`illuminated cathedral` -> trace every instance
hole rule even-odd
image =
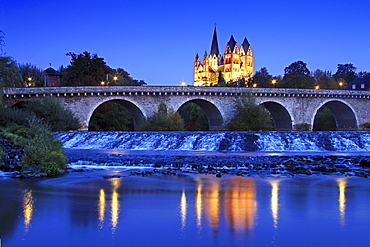
[[[247,80],[254,76],[254,57],[251,46],[245,37],[240,47],[232,35],[226,45],[226,46],[223,56],[219,51],[216,27],[215,27],[213,35],[210,53],[205,52],[202,61],[197,53],[196,53],[194,64],[194,86],[214,86],[218,84],[218,79],[220,71],[226,83],[230,83],[239,81],[243,79]]]

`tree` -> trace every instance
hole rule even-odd
[[[217,81],[217,85],[221,87],[225,87],[226,86],[226,82],[223,75],[221,71],[219,71],[218,74]]]
[[[258,105],[255,103],[255,99],[252,95],[242,96],[243,97],[235,99],[235,108],[234,115],[227,124],[227,126],[230,130],[245,131],[272,130],[274,129],[269,112],[262,105]]]
[[[32,83],[32,87],[33,86],[41,87],[44,86],[44,75],[42,69],[34,65],[29,63],[24,63],[26,64],[19,64],[18,67],[20,72],[22,76],[22,79],[25,85],[27,85],[27,83]]]
[[[280,84],[280,87],[287,88],[297,88],[310,89],[314,88],[315,81],[313,77],[310,76],[310,72],[305,63],[301,61],[296,61],[298,62],[294,62],[290,65],[284,69],[284,75],[283,79]]]
[[[114,85],[133,86],[142,86],[147,84],[142,80],[137,80],[132,78],[128,72],[121,68],[116,68],[118,69],[112,69],[112,73],[110,76],[109,85],[115,86]]]
[[[284,77],[283,79],[288,76],[310,76],[310,72],[308,68],[307,69],[307,64],[302,61],[297,61],[295,62],[294,62],[290,65],[284,69]]]
[[[106,102],[98,107],[94,112],[91,117],[89,124],[89,131],[121,131],[134,130],[134,124],[132,116],[128,110],[123,106],[117,103],[111,102]]]
[[[316,131],[335,131],[336,129],[336,122],[334,117],[330,109],[325,106],[322,106],[318,111],[315,117],[314,122],[313,130]]]
[[[361,71],[357,73],[357,74],[359,78],[370,77],[370,72],[366,71]]]
[[[184,122],[185,129],[188,130],[192,131],[209,130],[208,118],[201,108],[196,104],[192,102],[188,102],[181,106],[178,111]]]
[[[69,51],[66,55],[71,57],[71,61],[65,70],[64,81],[67,86],[94,86],[101,85],[101,82],[106,80],[106,75],[110,74],[112,70],[106,63],[103,58],[99,58],[96,54],[91,54],[86,51],[78,55]]]
[[[348,83],[352,82],[357,76],[355,71],[356,71],[357,68],[352,64],[351,63],[349,64],[338,64],[336,73],[332,76],[338,81],[339,81],[342,79],[343,79]]]
[[[31,101],[26,103],[24,107],[27,111],[34,113],[37,117],[45,122],[49,127],[53,131],[61,131],[76,130],[81,127],[77,118],[73,115],[72,111],[68,109],[63,107],[57,99],[53,98],[42,98],[44,99]]]
[[[158,108],[158,111],[152,115],[147,118],[144,118],[144,123],[142,127],[142,130],[156,131],[180,131],[184,130],[184,123],[179,113],[167,108],[166,104],[163,102],[161,102]]]
[[[313,78],[315,79],[317,85],[322,89],[340,89],[340,86],[339,85],[333,77],[332,78],[331,72],[327,71],[323,71],[323,70],[318,69],[311,73]],[[343,84],[341,87],[344,87]]]
[[[1,82],[0,88],[1,86],[8,87],[23,87],[22,77],[18,68],[16,62],[12,57],[6,56],[0,56],[0,84]]]
[[[272,81],[273,77],[269,73],[266,67],[262,67],[259,71],[256,72],[252,79],[251,83],[252,85],[255,84],[259,87],[264,88],[268,88],[273,86]]]

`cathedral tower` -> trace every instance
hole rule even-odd
[[[221,72],[226,82],[231,83],[239,81],[243,79],[247,80],[254,75],[254,58],[251,46],[245,37],[244,40],[240,48],[232,34],[229,41],[228,41],[223,55],[220,54],[219,50],[216,26],[214,29],[210,52],[209,55],[205,52],[202,63],[197,53],[196,55],[194,65],[194,86],[213,86],[217,85],[219,72]]]

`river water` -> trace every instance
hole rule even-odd
[[[220,178],[210,174],[181,173],[177,175],[156,174],[144,177],[130,175],[131,170],[151,170],[147,167],[122,167],[105,165],[83,172],[74,172],[57,178],[21,180],[11,178],[3,174],[0,178],[0,235],[3,246],[369,246],[370,210],[370,179],[355,177],[312,175],[299,175],[293,178],[279,175],[266,177],[256,176],[247,177],[226,175]],[[197,152],[207,155],[226,155],[230,152],[258,157],[260,151],[273,155],[274,150],[304,153],[303,146],[310,148],[306,153],[317,152],[336,152],[340,153],[355,152],[359,155],[369,155],[368,133],[345,132],[336,136],[331,133],[323,133],[321,137],[304,134],[294,138],[272,133],[265,133],[284,140],[285,150],[275,143],[268,144],[263,134],[236,134],[231,137],[224,133],[213,133],[219,137],[194,137],[192,142],[188,136],[193,134],[180,133],[180,144],[174,136],[171,142],[164,143],[168,137],[149,145],[150,135],[135,144],[128,144],[120,137],[126,133],[94,133],[69,132],[57,134],[70,151],[69,155],[84,152],[87,158],[96,152],[115,152],[119,155],[142,151],[149,155],[159,152],[165,156],[167,151],[196,156]],[[338,142],[346,143],[348,151],[338,146]],[[90,161],[84,163],[84,167],[97,164]],[[152,133],[160,137],[168,133]],[[130,149],[123,149],[122,145],[131,145]],[[139,145],[147,146],[140,150]]]

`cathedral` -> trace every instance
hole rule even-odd
[[[254,75],[254,58],[251,46],[245,37],[240,47],[232,35],[226,45],[226,47],[223,55],[221,55],[219,51],[216,27],[215,27],[209,55],[205,52],[202,62],[199,56],[200,55],[196,54],[194,64],[194,86],[214,86],[218,84],[219,72],[223,75],[225,82],[229,83],[236,82],[242,79],[248,80],[250,78]]]

